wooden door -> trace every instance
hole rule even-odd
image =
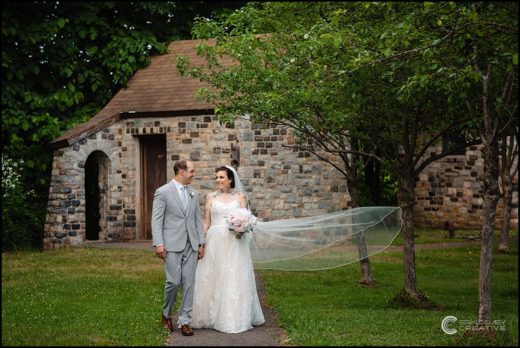
[[[166,139],[165,135],[155,135],[153,136],[144,136],[140,137],[141,158],[141,211],[141,232],[140,238],[146,240],[152,240],[151,221],[154,194],[157,188],[163,185],[167,182],[166,155]]]

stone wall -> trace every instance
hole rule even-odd
[[[114,125],[110,127],[81,140],[67,148],[57,149],[54,154],[51,182],[49,190],[47,214],[45,223],[44,238],[44,248],[58,247],[64,244],[77,245],[81,244],[85,239],[85,163],[89,155],[95,151],[100,151],[108,157],[108,176],[105,191],[108,198],[104,205],[109,209],[105,213],[105,220],[100,224],[107,227],[101,232],[101,238],[108,240],[113,238],[118,239],[123,231],[120,223],[124,217],[119,214],[123,199],[123,191],[121,177],[122,144],[121,140],[122,132]]]
[[[416,185],[416,191],[417,199],[415,209],[415,218],[416,226],[443,228],[446,221],[450,221],[456,229],[480,229],[483,221],[482,216],[483,202],[483,184],[482,179],[484,168],[484,162],[478,146],[473,146],[466,151],[464,155],[448,156],[429,165],[419,176]],[[513,197],[513,208],[511,214],[511,228],[518,228],[518,176],[514,178]],[[502,200],[500,200],[497,209],[496,228],[501,228],[504,206]]]
[[[194,116],[146,117],[124,119],[69,146],[55,151],[45,227],[44,245],[46,249],[68,245],[81,245],[86,241],[85,204],[85,163],[92,152],[99,151],[106,156],[106,170],[101,189],[102,218],[99,239],[106,241],[139,239],[141,226],[150,221],[141,221],[140,156],[139,135],[166,134],[167,179],[173,178],[173,162],[180,158],[192,159],[196,166],[196,175],[192,184],[204,196],[215,189],[214,170],[218,166],[231,164],[233,158],[239,160],[238,172],[249,195],[253,212],[263,221],[320,214],[348,208],[350,199],[344,179],[336,169],[306,152],[286,147],[294,144],[294,138],[285,128],[276,127],[259,128],[245,119],[237,120],[231,128],[218,124],[211,115]],[[483,161],[477,147],[468,150],[464,156],[449,156],[428,166],[418,178],[416,187],[417,201],[415,209],[416,227],[442,227],[448,219],[459,229],[479,229],[482,222],[482,183]],[[514,205],[511,220],[511,228],[518,228],[518,179],[516,176],[513,199]],[[497,214],[497,227],[501,226],[503,206],[500,202]]]
[[[167,179],[173,178],[173,162],[181,157],[195,161],[196,175],[192,184],[203,196],[216,189],[214,181],[215,168],[222,165],[230,165],[233,158],[239,159],[238,172],[249,195],[253,212],[262,220],[278,219],[319,214],[348,208],[349,197],[344,179],[336,169],[303,151],[296,151],[283,145],[292,145],[295,141],[288,131],[280,127],[259,128],[245,119],[236,120],[233,127],[227,127],[216,122],[211,115],[196,116],[146,117],[125,119],[93,134],[66,148],[55,150],[45,229],[44,245],[46,249],[70,245],[79,245],[85,242],[85,161],[95,151],[100,151],[108,157],[108,175],[101,194],[106,208],[99,240],[137,240],[142,223],[149,221],[140,221],[140,160],[139,135],[166,134],[167,168]]]

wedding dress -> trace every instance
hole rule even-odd
[[[211,209],[211,224],[207,232],[205,254],[203,258],[198,261],[194,291],[194,296],[192,316],[192,328],[209,328],[228,333],[237,333],[246,331],[265,322],[257,292],[250,247],[250,233],[244,234],[241,239],[237,239],[234,233],[228,229],[226,219],[233,210],[240,208],[240,202],[236,199],[226,202],[214,199]]]

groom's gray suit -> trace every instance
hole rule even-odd
[[[179,312],[179,326],[186,324],[191,325],[191,316],[193,300],[193,291],[197,261],[197,254],[199,246],[205,243],[201,214],[199,204],[199,197],[198,192],[188,185],[187,206],[183,204],[174,182],[170,181],[156,190],[153,202],[152,219],[151,223],[152,227],[153,246],[163,244],[166,251],[165,263],[166,285],[165,283],[163,314],[165,318],[169,318],[176,300],[178,287],[182,285],[182,300]]]

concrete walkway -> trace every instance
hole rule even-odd
[[[234,334],[222,333],[218,331],[210,329],[193,329],[194,335],[189,337],[183,336],[178,328],[170,335],[166,346],[281,346],[286,337],[283,330],[278,325],[274,313],[269,307],[265,305],[265,291],[263,283],[258,275],[255,272],[257,288],[263,312],[266,322],[262,325],[242,333]],[[173,315],[172,319],[174,326],[178,319]]]

